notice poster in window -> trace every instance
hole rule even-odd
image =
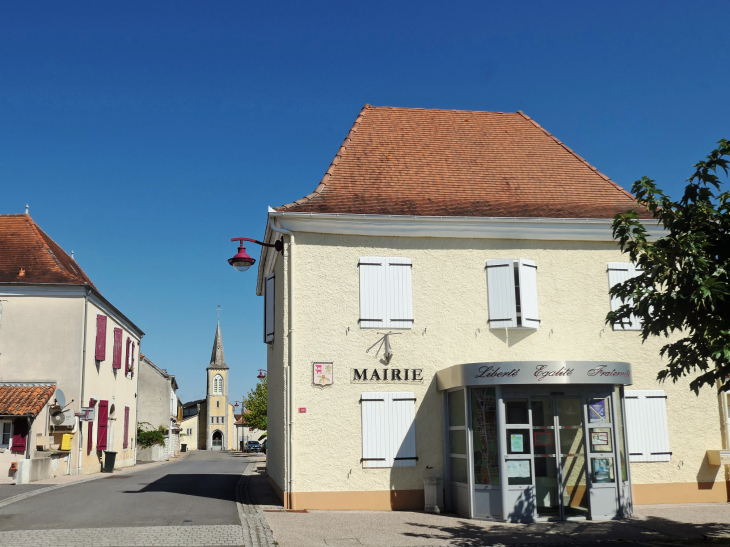
[[[507,460],[507,473],[509,478],[531,478],[530,464],[530,460]]]
[[[592,458],[593,468],[593,483],[614,483],[613,458]]]
[[[598,399],[596,400],[591,400],[588,406],[589,422],[592,423],[597,423],[608,422],[607,411],[606,399]]]
[[[522,453],[524,450],[523,434],[510,434],[510,449],[512,453]]]

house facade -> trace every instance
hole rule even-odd
[[[105,452],[116,452],[116,467],[135,465],[137,372],[141,339],[144,333],[102,295],[76,262],[26,215],[0,215],[0,300],[3,305],[0,328],[0,382],[31,384],[54,384],[55,391],[47,403],[53,405],[41,416],[36,418],[28,429],[24,451],[12,450],[0,455],[0,466],[13,465],[8,460],[24,455],[25,459],[38,460],[39,469],[46,468],[45,458],[62,459],[50,467],[68,474],[99,472]],[[43,474],[32,471],[34,478],[47,478]]]
[[[180,404],[176,393],[178,386],[175,376],[160,368],[145,356],[141,354],[139,369],[138,418],[138,423],[148,429],[156,429],[161,426],[165,428],[167,432],[165,445],[159,458],[165,460],[178,455],[180,451],[180,437],[181,427],[180,420],[182,416],[178,417],[178,408]],[[145,450],[144,457],[140,458],[140,449],[138,448],[138,459],[145,459],[150,457],[149,450]]]
[[[436,497],[427,506],[442,506],[468,517],[524,522],[543,519],[608,519],[629,516],[635,504],[728,501],[727,468],[710,463],[709,454],[728,447],[722,425],[727,423],[726,396],[706,391],[695,397],[685,382],[657,384],[662,339],[640,340],[638,325],[606,326],[606,313],[621,303],[610,300],[609,287],[636,273],[611,237],[612,216],[636,207],[634,199],[524,114],[364,107],[315,192],[295,202],[269,210],[264,242],[285,241],[283,254],[264,246],[259,263],[257,292],[265,298],[264,340],[268,345],[268,480],[289,509],[423,509],[431,484]]]

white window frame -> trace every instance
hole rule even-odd
[[[414,321],[412,303],[412,262],[410,258],[400,257],[384,257],[366,256],[359,258],[358,264],[360,284],[359,291],[359,324],[362,329],[380,328],[397,329],[412,329]]]
[[[537,284],[537,265],[535,261],[523,258],[487,259],[485,265],[487,284],[488,308],[488,321],[490,329],[526,329],[537,330],[540,325]]]
[[[643,270],[631,263],[611,262],[607,262],[607,269],[609,288],[610,289],[615,285],[641,274]],[[612,325],[613,330],[617,331],[621,330],[628,331],[638,331],[642,329],[641,321],[636,316],[632,314],[627,323],[617,324]],[[616,312],[624,303],[620,298],[610,296],[610,310]],[[626,303],[633,306],[633,300],[629,299]]]
[[[11,420],[0,419],[0,450],[4,449],[9,450],[12,444],[13,432],[13,421]],[[8,442],[3,444],[3,440],[5,424],[9,424],[8,432]]]
[[[213,387],[213,391],[214,395],[222,395],[223,393],[223,378],[221,374],[217,374],[214,376],[213,383],[214,383]]]
[[[415,430],[416,395],[412,392],[370,392],[361,394],[362,457],[361,462],[364,469],[377,468],[414,467],[418,461]]]
[[[629,462],[670,462],[672,454],[669,436],[666,404],[667,398],[665,390],[624,390],[624,403]]]

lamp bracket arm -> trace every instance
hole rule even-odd
[[[255,243],[265,247],[275,248],[276,252],[281,252],[283,255],[283,247],[284,249],[283,241],[283,237],[277,240],[276,240],[274,244],[265,243],[251,238],[231,238],[231,241],[238,241],[242,243],[243,241],[247,241]]]

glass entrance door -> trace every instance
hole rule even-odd
[[[562,519],[572,517],[588,517],[588,500],[586,484],[585,451],[582,401],[580,397],[554,397],[531,397],[532,425],[532,438],[534,449],[535,487],[537,517]]]

